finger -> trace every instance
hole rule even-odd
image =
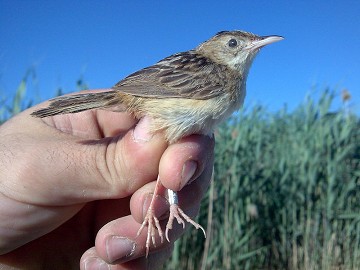
[[[194,217],[197,215],[200,208],[201,201],[209,187],[213,172],[213,166],[214,156],[212,155],[209,159],[208,163],[205,167],[201,175],[194,181],[187,185],[182,189],[178,192],[178,196],[179,204],[189,216]]]
[[[138,189],[131,197],[130,204],[130,210],[132,215],[137,222],[141,224],[143,222],[152,199],[155,187],[156,182],[151,182]],[[156,217],[160,220],[167,218],[169,209],[169,203],[163,189],[155,198],[154,205],[154,213]]]
[[[214,149],[214,139],[207,136],[197,135],[193,135],[182,139],[177,143],[170,145],[165,151],[160,161],[159,175],[163,186],[169,189],[175,190],[179,190],[190,181],[195,179],[204,172],[205,167],[206,171],[203,177],[200,177],[196,184],[191,186],[191,196],[185,202],[191,201],[192,203],[200,201],[208,186],[211,175],[213,165]],[[132,197],[130,203],[130,207],[132,214],[137,221],[141,223],[145,216],[153,194],[155,185],[153,183],[142,187],[135,192]],[[164,192],[164,188],[160,188],[158,196],[155,199],[154,209],[156,217],[161,217],[165,215],[169,208]]]
[[[184,138],[177,143],[169,146],[161,157],[159,168],[160,179],[164,187],[176,191],[180,190],[191,181],[200,175],[203,171],[206,165],[208,165],[213,156],[214,147],[215,143],[214,139],[207,136],[197,135],[193,135]]]
[[[115,136],[130,129],[137,121],[130,114],[123,112],[111,111],[111,109],[117,109],[114,107],[109,110],[101,109],[90,110],[81,112],[82,113],[64,114],[56,115],[52,117],[47,117],[37,120],[42,121],[51,126],[66,133],[83,138],[92,139],[99,139],[105,137],[110,137]],[[42,103],[31,108],[26,111],[30,121],[36,119],[28,114],[35,111],[50,106],[51,100]],[[113,89],[98,89],[96,90],[87,90],[81,91],[80,94],[104,92],[110,91]],[[79,93],[73,93],[69,95],[79,94]]]
[[[179,196],[181,207],[187,208],[194,205],[193,212],[197,212],[202,198],[208,187],[211,176],[214,154],[213,150],[214,146],[214,140],[208,136],[192,135],[175,144],[169,146],[165,151],[161,159],[159,172],[161,181],[164,186],[173,190],[178,190],[189,181],[193,179],[200,178],[188,187],[184,188],[184,192],[180,192]],[[140,224],[145,216],[151,200],[155,184],[149,183],[136,191],[131,198],[130,205],[131,213]],[[163,188],[155,199],[154,209],[156,217],[165,217],[169,207]],[[188,169],[187,167],[189,163],[196,163],[196,168]]]
[[[80,261],[80,269],[83,270],[101,269],[118,270],[131,270],[136,269],[138,270],[157,269],[165,263],[167,259],[171,256],[173,249],[173,245],[160,251],[150,254],[148,258],[142,257],[132,260],[128,262],[117,264],[110,264],[105,261],[99,257],[94,247],[86,251],[83,255]]]
[[[147,182],[156,179],[160,157],[168,145],[161,134],[149,134],[149,121],[145,116],[136,127],[116,137],[97,140],[82,140],[77,137],[61,132],[45,124],[41,121],[26,121],[30,119],[17,119],[16,125],[21,125],[26,135],[22,134],[18,135],[10,132],[3,137],[12,147],[5,150],[2,154],[12,156],[6,161],[11,164],[11,171],[2,183],[9,197],[30,203],[44,205],[67,205],[101,199],[126,197]],[[7,124],[7,130],[11,129],[11,122]],[[4,166],[9,170],[10,166]]]
[[[196,216],[199,210],[201,201],[208,188],[211,178],[213,167],[213,161],[214,157],[212,151],[209,155],[207,162],[200,175],[193,181],[178,192],[179,200],[179,204],[184,211],[189,215],[193,217]],[[155,183],[153,182],[147,184],[136,191],[132,196],[130,202],[130,209],[132,215],[137,222],[142,223],[145,216],[151,200],[155,185]],[[160,220],[167,218],[169,209],[169,204],[164,193],[160,193],[155,199],[154,210],[156,215]]]
[[[128,216],[111,221],[100,229],[96,237],[95,244],[97,256],[107,263],[112,264],[119,264],[139,258],[145,255],[145,249],[146,235],[136,236],[137,231],[140,227],[140,224],[134,220],[132,216]],[[151,253],[157,252],[171,247],[172,243],[165,242],[161,243],[159,237],[157,236],[156,240],[157,246],[151,249]],[[182,233],[182,230],[178,229],[175,233],[175,237],[179,237]]]

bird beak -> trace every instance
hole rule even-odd
[[[267,45],[284,39],[283,37],[279,36],[263,36],[265,37],[260,37],[259,39],[252,42],[245,48],[253,50],[259,49]]]

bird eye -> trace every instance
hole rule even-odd
[[[236,39],[230,39],[228,43],[228,46],[232,48],[236,47],[238,44]]]

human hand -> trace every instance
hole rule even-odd
[[[129,114],[98,110],[40,119],[29,116],[31,112],[46,105],[42,104],[21,113],[0,126],[0,255],[0,264],[24,269],[77,269],[81,255],[80,269],[99,269],[99,265],[111,267],[105,269],[145,269],[149,264],[153,268],[162,263],[171,253],[173,243],[183,232],[181,227],[175,227],[172,232],[171,243],[165,242],[152,249],[149,258],[145,259],[145,233],[135,238],[148,206],[158,172],[164,186],[176,191],[184,187],[179,193],[180,205],[191,215],[195,215],[198,211],[201,198],[207,189],[212,169],[214,141],[206,136],[193,135],[183,139],[177,143],[168,146],[161,133],[152,135],[148,133],[149,119],[145,118],[137,125],[135,120]],[[169,209],[165,198],[159,197],[157,201],[157,213],[159,217]],[[187,160],[194,160],[198,165],[196,169],[182,168]],[[188,182],[195,179],[190,185],[184,186]]]

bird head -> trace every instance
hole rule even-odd
[[[284,38],[280,36],[258,36],[249,32],[239,31],[221,31],[211,38],[198,46],[195,50],[215,62],[226,66],[232,70],[239,71],[244,79],[246,77],[253,60],[260,49],[266,45],[282,40]]]

